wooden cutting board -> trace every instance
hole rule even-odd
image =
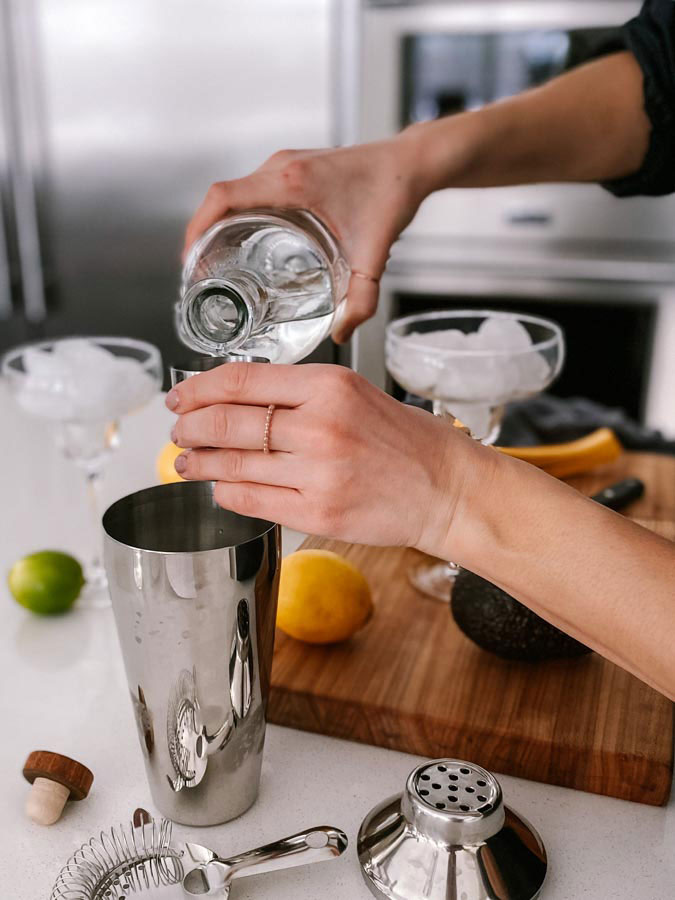
[[[407,582],[405,571],[425,558],[416,551],[398,548],[376,548],[311,538],[303,546],[328,548],[349,557],[364,573],[373,589],[378,611],[366,628],[348,643],[327,647],[308,646],[277,632],[268,718],[274,723],[431,757],[449,756],[467,759],[497,772],[655,805],[665,804],[670,793],[673,763],[673,703],[596,653],[577,660],[530,664],[504,661],[479,649],[457,629],[446,605],[419,595]],[[629,515],[675,540],[675,458],[649,454],[625,454],[618,462],[570,483],[590,494],[630,474],[646,482],[645,496],[630,507]]]

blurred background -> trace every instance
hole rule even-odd
[[[158,344],[167,363],[182,354],[173,326],[184,226],[211,183],[250,172],[277,149],[349,143],[391,135],[407,124],[480,106],[544,81],[592,54],[621,47],[619,26],[640,8],[634,0],[463,0],[419,3],[370,0],[114,0],[0,0],[0,352],[21,341],[67,334],[129,335]],[[547,316],[564,326],[568,348],[567,365],[552,391],[563,397],[581,396],[624,410],[637,421],[675,435],[675,198],[616,200],[599,187],[550,185],[475,191],[444,191],[430,198],[395,249],[383,285],[379,311],[347,349],[325,343],[312,358],[352,364],[378,384],[391,388],[384,367],[384,329],[391,318],[424,308],[503,308]]]

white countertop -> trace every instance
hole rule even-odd
[[[43,620],[18,607],[7,590],[4,574],[19,556],[40,549],[63,549],[83,557],[86,523],[81,475],[54,450],[45,427],[16,412],[4,385],[0,384],[0,499],[0,691],[3,731],[0,749],[2,788],[0,811],[0,897],[4,900],[46,900],[61,866],[80,843],[114,823],[127,822],[137,805],[153,810],[146,782],[111,611],[76,611],[62,617]],[[176,834],[190,836],[226,854],[245,850],[311,825],[330,824],[343,828],[351,838],[349,850],[339,861],[238,881],[231,891],[233,900],[273,897],[277,900],[366,900],[371,896],[362,881],[355,850],[359,822],[374,804],[403,788],[406,776],[419,760],[408,755],[269,726],[259,801],[243,818],[218,828],[197,830],[176,826]],[[501,776],[506,801],[538,827],[549,853],[549,872],[541,900],[668,900],[675,897],[675,807],[660,809]],[[32,749],[52,749],[78,758],[93,770],[96,779],[89,799],[68,805],[60,822],[51,828],[35,827],[22,812],[27,790],[20,769]],[[123,423],[121,447],[109,466],[106,501],[155,482],[154,460],[169,431],[172,418],[159,400]],[[152,893],[152,897],[182,897],[171,889]],[[297,547],[298,535],[288,534],[285,550]]]

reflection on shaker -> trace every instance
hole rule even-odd
[[[167,736],[169,756],[175,772],[175,778],[167,777],[173,790],[177,792],[186,787],[194,787],[200,783],[206,771],[206,746],[203,735],[203,725],[196,695],[195,673],[187,670],[181,670],[170,697],[167,712]]]
[[[195,574],[194,569],[194,558],[187,555],[177,555],[173,556],[168,556],[165,562],[165,568],[167,579],[177,597],[184,599],[190,599],[197,596],[197,591]]]
[[[234,731],[234,720],[230,714],[213,735],[207,733],[197,695],[196,671],[193,667],[192,672],[183,669],[180,673],[170,697],[167,713],[167,738],[169,755],[175,774],[174,778],[167,774],[167,779],[173,791],[178,792],[186,788],[193,788],[200,784],[205,775],[209,756],[223,749]]]
[[[139,684],[137,687],[137,698],[132,693],[131,697],[142,746],[149,757],[152,753],[154,748],[154,734],[151,717],[150,713],[147,706],[143,689]]]
[[[250,615],[247,601],[243,599],[238,603],[234,638],[232,646],[229,669],[230,677],[230,691],[233,710],[236,718],[240,720],[246,717],[251,706],[254,673],[253,654],[250,637]]]

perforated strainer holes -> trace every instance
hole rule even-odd
[[[420,799],[436,810],[446,810],[450,814],[464,813],[487,814],[498,801],[499,791],[497,782],[490,776],[489,781],[485,776],[484,770],[463,765],[455,764],[450,760],[442,763],[429,765],[417,774],[414,786]]]

